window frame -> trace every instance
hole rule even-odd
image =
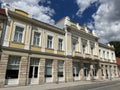
[[[63,51],[63,39],[62,38],[58,38],[58,50]],[[59,40],[62,40],[62,42],[59,42]],[[62,45],[62,46],[61,47],[61,45]]]
[[[57,73],[58,77],[64,77],[64,61],[60,60],[58,60],[58,75]],[[62,73],[62,75],[59,75],[59,73]],[[62,62],[62,66],[61,64]],[[62,70],[62,71],[61,72],[61,70]]]
[[[12,41],[18,43],[24,43],[25,37],[25,30],[26,26],[24,24],[23,25],[21,21],[21,23],[19,22],[15,22],[14,24],[14,28],[12,37]],[[23,33],[22,37],[22,41],[20,42],[18,42],[14,41],[14,39],[16,28],[17,26],[23,28],[23,32],[22,35]]]
[[[51,35],[47,35],[47,48],[49,49],[53,49],[53,42],[54,42],[53,39],[54,37]],[[51,40],[52,45],[51,43],[51,45],[48,45],[48,41],[48,37],[52,37],[52,39],[49,41],[49,44]]]
[[[41,31],[33,30],[33,31],[32,44],[34,46],[41,46],[41,35],[42,35]],[[34,39],[35,33],[39,33],[40,34],[39,39],[39,44],[38,45],[34,44]]]
[[[21,58],[20,56],[9,56],[7,66],[5,79],[18,79],[19,77],[19,71]],[[12,62],[9,61],[14,61]],[[15,62],[18,61],[17,63]],[[9,73],[10,73],[10,74],[9,75]],[[18,75],[15,75],[16,74]]]

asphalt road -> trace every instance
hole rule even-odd
[[[98,83],[85,85],[81,85],[72,87],[68,87],[55,89],[49,89],[52,90],[120,90],[120,81],[110,81],[112,82]]]

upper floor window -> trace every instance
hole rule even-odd
[[[86,51],[86,46],[84,45],[82,45],[82,49],[83,55]]]
[[[58,50],[63,50],[63,47],[62,49],[63,45],[63,39],[59,39],[58,44]]]
[[[34,32],[33,45],[38,46],[40,45],[40,35],[42,35],[38,32]]]
[[[94,50],[93,46],[92,48],[91,46],[91,54],[93,54]]]
[[[75,51],[76,51],[76,43],[74,41],[72,44],[72,50]]]
[[[107,52],[107,57],[109,60],[109,52]]]
[[[15,28],[14,41],[17,42],[22,43],[23,34],[24,28],[22,27],[16,26]]]
[[[99,55],[101,58],[101,50],[99,48]]]
[[[103,51],[103,58],[105,58],[105,51]]]
[[[113,59],[113,52],[111,55],[111,59]]]
[[[52,47],[53,41],[52,42],[53,38],[53,37],[48,35],[47,40],[47,48],[54,48]]]

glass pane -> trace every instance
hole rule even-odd
[[[29,74],[29,78],[32,78],[33,71],[33,67],[31,66],[30,65]]]
[[[15,30],[14,41],[19,42],[21,43],[22,41],[22,37],[24,28],[17,26],[16,25]]]
[[[33,65],[38,66],[39,64],[39,58],[31,58],[30,63],[31,67],[32,65],[35,66]]]
[[[63,77],[63,67],[64,61],[58,61],[58,77]]]
[[[6,79],[9,79],[18,78],[18,76],[19,70],[7,70],[6,73]]]
[[[52,77],[52,60],[46,60],[45,65],[45,77]]]
[[[38,67],[35,67],[34,77],[37,78],[38,74]]]

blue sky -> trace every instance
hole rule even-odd
[[[0,2],[4,2],[9,4],[13,7],[24,10],[25,11],[29,13],[35,18],[42,21],[50,24],[54,24],[60,19],[66,16],[68,16],[75,21],[86,26],[92,30],[95,30],[96,33],[99,38],[101,38],[100,41],[100,42],[107,43],[113,40],[120,41],[120,10],[119,3],[120,5],[120,0],[0,0]]]

